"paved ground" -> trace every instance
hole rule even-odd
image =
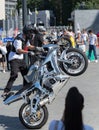
[[[69,88],[73,86],[77,86],[82,94],[84,95],[85,99],[85,107],[83,111],[83,113],[84,123],[88,124],[94,127],[95,130],[99,130],[99,92],[99,62],[97,63],[90,63],[87,70],[83,75],[76,77],[71,77],[67,84],[59,93],[55,100],[52,104],[48,105],[49,117],[48,121],[44,127],[40,130],[48,130],[48,126],[50,121],[53,119],[60,119],[62,115],[64,108],[64,99]],[[22,101],[19,101],[8,106],[4,105],[1,98],[0,99],[0,130],[27,130],[21,123],[19,120],[18,115],[18,111],[22,103]],[[4,73],[0,72],[0,96],[3,91],[4,87],[5,86],[9,76],[9,72]],[[22,79],[20,75],[19,76],[14,85],[17,86],[15,90],[15,87],[14,87],[14,91],[16,91],[16,89],[19,89],[18,85],[21,85],[22,83]]]

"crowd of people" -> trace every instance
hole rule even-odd
[[[42,29],[45,31],[41,31],[45,34],[43,34],[44,42],[48,42],[46,38],[46,37],[50,36],[54,41],[57,41],[57,39],[63,36],[69,37],[67,38],[70,39],[71,43],[72,43],[72,47],[75,47],[81,50],[85,53],[86,53],[87,57],[88,57],[88,61],[91,62],[91,58],[92,54],[94,56],[94,60],[97,64],[98,61],[97,56],[97,48],[96,48],[99,44],[99,33],[97,33],[97,35],[92,31],[94,30],[90,30],[86,31],[85,29],[79,30],[78,28],[77,32],[74,33],[71,29],[65,29],[67,28],[58,30],[56,29],[50,29],[46,31],[46,30],[44,27],[40,29]],[[4,45],[2,41],[0,39],[0,64],[2,67],[2,72],[4,73],[7,71],[5,70],[10,70],[10,64],[9,66],[8,56],[10,52],[12,44],[12,43],[13,42],[9,41]],[[36,40],[40,38],[38,37],[41,35],[37,34],[36,33],[36,37],[34,37],[34,34],[32,40],[30,40],[31,45],[35,44],[33,46],[41,44],[40,43],[40,41],[38,40],[38,43],[36,43]],[[2,48],[6,49],[3,47],[6,47],[7,52],[6,50],[5,54],[3,54],[2,49]],[[31,62],[34,62],[35,56],[34,58],[30,57]],[[36,31],[34,32],[37,33]],[[43,40],[42,38],[41,41]]]
[[[64,36],[69,36],[70,41],[71,39],[72,45],[72,46],[77,48],[84,52],[87,56],[88,58],[88,62],[90,63],[91,61],[95,61],[96,63],[98,62],[97,53],[97,47],[99,47],[99,33],[95,34],[92,29],[88,30],[88,31],[85,29],[79,30],[78,28],[77,32],[74,33],[71,29],[62,29],[64,30],[60,30],[58,33],[54,31],[52,29],[52,31],[54,34],[54,36],[60,37],[66,35]],[[93,58],[92,60],[92,56],[93,54]],[[57,33],[57,35],[55,34]]]

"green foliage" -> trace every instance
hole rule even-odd
[[[36,10],[35,9],[35,8],[39,9],[39,7],[41,7],[42,0],[27,0],[27,4],[29,9],[32,11]]]
[[[81,2],[76,2],[75,7],[73,8],[78,9],[99,9],[99,0],[84,0]],[[86,4],[82,7],[81,3],[82,4],[82,2],[83,2]]]

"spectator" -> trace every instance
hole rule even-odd
[[[82,50],[84,53],[86,50],[86,46],[83,41],[81,35],[81,33],[79,31],[76,38],[76,44],[78,49]]]
[[[74,34],[71,29],[70,31],[69,29],[69,31],[66,29],[64,29],[63,32],[63,37],[67,39],[70,43],[71,45],[69,46],[74,47],[75,47],[75,41]]]
[[[5,61],[6,63],[6,59],[4,54],[3,56],[1,49],[0,51],[0,62],[3,69],[2,72],[5,73],[6,71],[5,72],[6,65]]]
[[[97,36],[92,32],[94,31],[90,30],[88,31],[89,35],[88,42],[89,40],[89,45],[88,58],[89,60],[88,61],[90,62],[92,52],[92,50],[95,58],[95,60],[96,64],[98,62],[97,57],[96,50],[97,40]]]
[[[55,120],[51,121],[50,125],[49,126],[49,130],[93,130],[93,128],[87,125],[84,125],[83,123],[82,114],[82,110],[84,106],[84,98],[83,96],[76,87],[71,87],[73,88],[70,88],[65,99],[65,108],[62,119],[60,120]]]
[[[0,61],[3,69],[3,73],[7,72],[5,71],[6,67],[6,55],[7,51],[5,46],[1,40],[0,42],[0,56],[1,54]]]
[[[81,35],[83,44],[86,45],[87,45],[88,37],[88,35],[85,29],[83,29]]]
[[[99,46],[99,31],[97,34],[98,44]]]

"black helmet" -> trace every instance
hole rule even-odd
[[[33,33],[34,27],[31,25],[25,25],[23,28],[23,32],[24,34],[28,34]]]

